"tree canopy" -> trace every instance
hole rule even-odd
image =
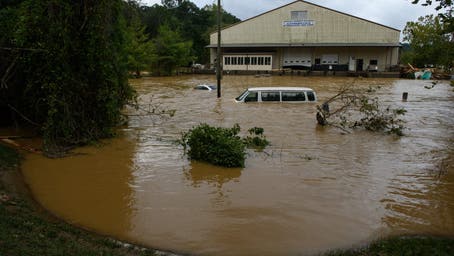
[[[209,55],[206,47],[209,43],[209,34],[215,31],[217,22],[217,5],[210,5],[200,8],[190,1],[186,0],[163,0],[161,5],[145,6],[141,6],[139,11],[142,21],[142,23],[145,27],[145,33],[152,39],[159,37],[160,31],[166,33],[166,30],[162,30],[162,26],[168,28],[177,33],[181,41],[187,44],[191,44],[190,51],[191,58],[186,59],[190,62],[183,64],[188,66],[191,61],[199,63],[207,63],[209,60]],[[241,21],[231,14],[223,10],[222,13],[222,25],[226,26]]]
[[[454,1],[450,0],[413,0],[412,2],[413,4],[417,4],[421,3],[421,5],[426,6],[430,6],[434,5],[436,10],[440,12],[438,15],[441,19],[441,21],[445,24],[444,28],[446,33],[453,33],[454,31],[454,24],[453,9]]]
[[[111,136],[121,119],[121,110],[125,104],[132,100],[134,94],[127,80],[126,24],[122,12],[124,3],[120,0],[78,1],[48,0],[42,1],[27,0],[23,1],[10,1],[11,4],[4,4],[0,12],[0,27],[4,30],[0,39],[2,60],[0,72],[2,76],[1,101],[2,116],[11,116],[10,120],[34,125],[43,133],[45,152],[57,152],[64,148],[82,144],[105,137]]]
[[[448,69],[453,68],[454,52],[454,32],[452,12],[453,1],[449,0],[424,0],[421,4],[425,6],[435,5],[436,11],[441,11],[438,16],[428,15],[424,17],[420,17],[417,22],[408,22],[403,32],[404,40],[408,42],[410,46],[408,51],[405,51],[402,57],[402,62],[410,62],[421,67],[425,65],[430,64]],[[415,0],[411,3],[416,4],[420,3],[420,0]]]

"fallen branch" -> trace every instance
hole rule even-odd
[[[317,105],[317,111],[316,118],[319,125],[324,126],[329,125],[340,129],[349,134],[351,129],[360,127],[370,131],[392,133],[400,136],[403,135],[403,120],[398,118],[399,115],[403,115],[406,111],[403,109],[392,109],[389,107],[385,108],[381,107],[378,98],[368,95],[375,90],[372,88],[361,90],[353,87],[354,82],[340,89],[339,93],[330,98],[321,105]],[[329,103],[334,103],[335,108],[331,112]]]

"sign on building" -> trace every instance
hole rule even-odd
[[[313,26],[315,25],[315,21],[313,20],[303,20],[299,21],[284,21],[283,24],[284,27],[290,27],[307,26]]]

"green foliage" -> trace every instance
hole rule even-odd
[[[417,22],[408,22],[403,32],[404,36],[404,40],[410,42],[410,50],[403,53],[402,60],[408,63],[421,67],[427,64],[431,64],[444,67],[448,69],[454,65],[453,61],[454,57],[454,45],[451,40],[453,36],[452,31],[447,32],[447,25],[441,21],[441,19],[432,15],[429,15],[424,17],[420,17]]]
[[[250,135],[245,138],[238,137],[240,130],[240,125],[236,124],[231,128],[213,127],[207,124],[200,124],[200,125],[182,134],[182,138],[177,142],[184,147],[184,152],[188,154],[191,159],[198,160],[226,167],[244,167],[244,163],[246,154],[246,147],[250,147],[261,150],[270,144],[264,135],[264,129],[260,127],[255,127],[248,130]]]
[[[357,121],[356,121],[349,127],[363,127],[367,130],[372,131],[383,131],[401,136],[403,135],[403,120],[396,118],[400,115],[404,115],[407,111],[401,108],[397,109],[390,109],[389,107],[384,110],[380,108],[378,98],[370,98],[366,96],[362,96],[357,103],[362,117]]]
[[[40,1],[26,0],[14,8],[17,22],[8,32],[10,47],[17,50],[9,50],[10,59],[18,58],[13,73],[8,81],[7,94],[13,96],[6,102],[40,126],[44,137],[44,145],[47,152],[55,151],[113,135],[115,126],[122,120],[121,110],[123,106],[134,98],[134,93],[127,80],[126,26],[122,11],[123,2],[119,0],[85,1],[70,2],[61,0],[50,0]]]
[[[205,48],[209,43],[209,33],[214,32],[217,22],[216,5],[208,5],[200,9],[195,4],[190,1],[183,1],[167,0],[162,2],[163,5],[141,6],[140,11],[143,23],[146,27],[145,31],[151,38],[156,39],[160,34],[160,27],[165,26],[178,34],[182,42],[191,42],[190,53],[191,59],[182,65],[187,65],[192,61],[200,63],[207,63],[209,60],[209,51]],[[241,21],[228,12],[223,11],[222,16],[222,25],[225,26]],[[169,56],[169,54],[165,54],[162,56]]]
[[[270,144],[269,142],[264,135],[264,129],[260,127],[254,127],[248,130],[248,131],[251,136],[247,136],[244,140],[245,145],[248,147],[254,148],[259,150],[263,150],[264,148]]]
[[[159,28],[159,35],[153,41],[155,48],[157,57],[153,63],[153,68],[157,73],[159,75],[171,75],[175,68],[179,66],[184,66],[188,64],[193,58],[191,54],[192,41],[184,41],[178,31],[175,31],[164,25]]]
[[[383,108],[377,97],[373,97],[369,94],[375,92],[376,88],[370,88],[365,90],[357,89],[352,84],[340,89],[338,94],[322,104],[322,106],[317,106],[317,120],[320,125],[332,125],[340,128],[347,132],[348,129],[361,128],[375,132],[382,132],[403,136],[404,125],[404,121],[398,117],[405,114],[406,110],[402,108],[393,109],[389,107]],[[334,110],[329,110],[328,103],[335,106]]]
[[[148,70],[153,62],[157,57],[155,52],[155,48],[153,43],[145,32],[146,28],[142,23],[140,19],[139,6],[135,1],[130,1],[126,4],[124,4],[124,11],[126,19],[127,27],[125,35],[127,39],[127,45],[126,49],[128,56],[128,71],[134,71],[136,77],[140,77],[140,72],[143,70]]]
[[[438,17],[440,17],[442,21],[445,25],[446,30],[444,31],[447,33],[451,33],[451,35],[454,31],[454,24],[453,9],[454,1],[450,0],[423,0],[421,4],[421,5],[426,6],[430,6],[433,4],[435,5],[435,9],[438,13]],[[418,4],[421,0],[413,0],[412,3],[414,4]]]
[[[240,128],[237,124],[231,128],[213,127],[207,124],[200,124],[200,125],[183,134],[180,142],[191,159],[203,161],[217,165],[228,167],[244,167],[245,155],[245,145],[242,140],[238,135]]]

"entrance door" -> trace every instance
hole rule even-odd
[[[356,62],[357,66],[356,67],[356,71],[363,71],[363,59],[357,59]]]

